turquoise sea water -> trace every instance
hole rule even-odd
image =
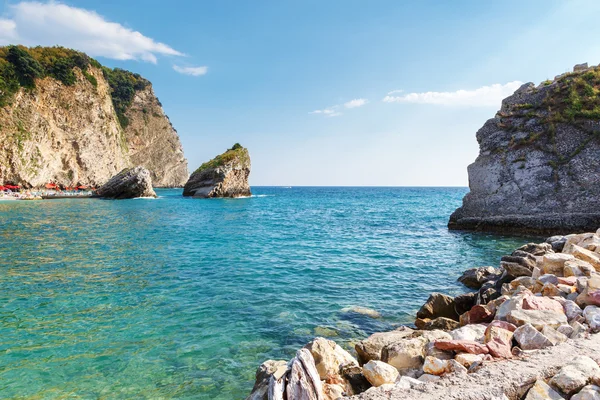
[[[497,265],[499,258],[527,239],[451,232],[445,228],[449,214],[459,205],[467,188],[255,188],[253,198],[200,200],[181,198],[181,190],[156,190],[161,198],[117,201],[89,200],[55,200],[39,202],[0,202],[0,398],[167,399],[243,399],[253,385],[255,368],[267,358],[289,358],[316,333],[325,334],[346,346],[370,333],[412,322],[414,313],[432,290],[453,293],[466,292],[455,280],[465,268],[483,265]],[[383,314],[380,320],[341,310],[352,306],[370,307]]]

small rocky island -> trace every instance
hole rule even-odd
[[[464,198],[463,205],[451,215],[449,229],[484,230],[488,231],[550,234],[594,230],[600,225],[600,69],[582,64],[575,67],[573,72],[564,74],[536,86],[532,83],[525,84],[511,96],[503,100],[501,110],[476,133],[481,152],[475,162],[468,167],[470,192]]]
[[[251,166],[249,151],[237,143],[228,151],[203,164],[191,175],[184,188],[183,196],[201,198],[238,197],[247,196],[251,195],[250,187],[248,182]]]
[[[126,168],[113,177],[105,184],[96,191],[95,196],[110,199],[128,199],[142,197],[157,197],[152,185],[151,172],[144,168],[139,166],[134,168]]]

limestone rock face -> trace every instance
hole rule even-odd
[[[583,87],[584,82],[591,89],[590,79],[600,75],[600,67],[592,67],[558,77],[552,82],[547,81],[536,87],[533,83],[525,84],[511,96],[503,100],[501,109],[494,118],[488,120],[476,134],[480,152],[475,162],[468,167],[470,192],[464,198],[463,205],[452,214],[448,228],[455,229],[542,233],[554,232],[595,231],[600,225],[600,160],[597,155],[600,151],[600,141],[595,137],[600,125],[599,117],[587,111],[596,97],[593,90],[579,93],[577,87]],[[569,94],[573,90],[581,95],[578,105]]]
[[[191,176],[185,185],[183,195],[200,198],[233,197],[249,196],[251,194],[248,179],[250,173],[251,165],[249,154],[247,149],[237,144],[224,153],[216,157],[212,160],[201,165]]]
[[[153,90],[152,85],[148,85],[144,89],[137,91],[125,114],[130,122],[123,131],[127,142],[131,164],[143,166],[150,171],[154,187],[182,187],[189,177],[187,164],[179,137],[169,118],[165,113]]]
[[[100,197],[112,199],[127,199],[141,197],[157,197],[152,187],[152,182],[149,171],[142,167],[134,167],[136,168],[125,169],[110,179],[109,181],[96,191],[96,195]]]
[[[49,76],[36,79],[34,87],[30,89],[20,88],[6,105],[0,107],[0,183],[13,183],[26,188],[41,187],[50,182],[66,187],[86,186],[99,187],[124,168],[142,166],[149,170],[155,186],[183,186],[188,177],[187,165],[178,136],[164,112],[148,81],[143,89],[136,90],[134,98],[124,111],[128,124],[122,124],[119,120],[112,97],[113,90],[99,65],[88,65],[86,72],[77,67],[73,67],[74,83],[67,85]]]

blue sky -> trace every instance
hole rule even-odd
[[[249,148],[253,164],[251,185],[402,185],[467,186],[466,166],[476,159],[478,148],[474,132],[499,109],[500,100],[523,82],[539,82],[569,70],[576,62],[600,63],[600,23],[600,2],[591,0],[467,1],[361,1],[357,0],[253,1],[154,1],[87,0],[58,2],[4,2],[0,27],[0,42],[33,45],[61,45],[85,51],[106,65],[138,72],[153,82],[154,89],[180,135],[191,170],[237,142]]]

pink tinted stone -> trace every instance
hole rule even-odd
[[[523,310],[544,310],[555,311],[563,313],[564,311],[562,305],[558,301],[545,297],[537,297],[531,296],[525,298],[523,302]]]
[[[511,347],[511,343],[504,342],[504,341],[497,337],[495,337],[485,345],[488,347],[490,353],[493,357],[500,358],[511,358],[512,356]]]
[[[488,354],[489,350],[486,345],[474,341],[462,340],[439,340],[434,343],[434,345],[437,349],[446,351],[465,352],[473,354]]]
[[[577,279],[575,276],[572,276],[568,277],[558,277],[558,283],[561,284],[570,285],[568,286],[573,286],[577,283]]]
[[[508,331],[514,332],[517,328],[515,325],[505,321],[495,320],[489,324],[488,329],[493,326],[496,327],[503,329],[510,330]]]

